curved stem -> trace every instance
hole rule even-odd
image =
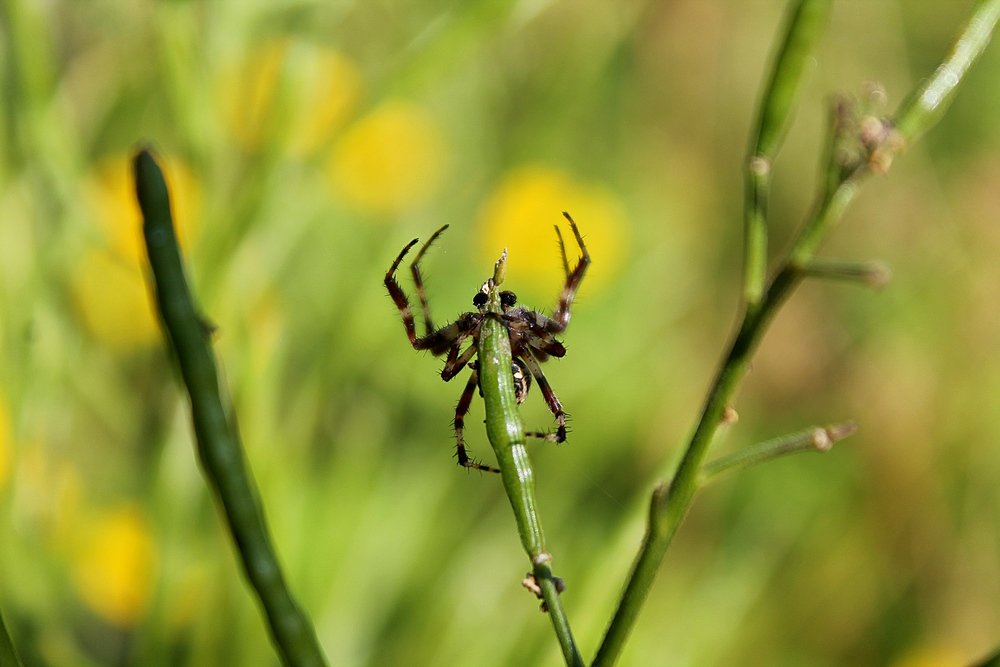
[[[157,306],[177,359],[189,395],[199,458],[208,481],[221,503],[245,573],[265,612],[273,642],[284,664],[292,666],[317,666],[326,664],[311,622],[289,591],[271,541],[262,506],[244,456],[234,415],[223,403],[213,352],[209,344],[209,328],[195,307],[185,274],[173,226],[168,192],[161,170],[148,150],[140,150],[133,162],[137,196],[144,220],[143,230],[154,281]]]
[[[533,576],[551,620],[567,665],[583,665],[560,599],[561,582],[552,574],[551,555],[546,552],[544,537],[537,510],[534,489],[534,475],[525,445],[525,430],[518,410],[513,380],[510,342],[507,330],[495,316],[501,312],[497,287],[503,280],[505,254],[497,263],[486,308],[490,314],[483,323],[480,331],[478,357],[479,382],[484,402],[487,434],[496,456],[504,488],[513,509],[520,539],[531,563]]]
[[[22,664],[7,629],[2,613],[0,613],[0,665],[15,667],[20,667]]]

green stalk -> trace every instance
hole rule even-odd
[[[0,613],[0,665],[14,667],[20,667],[22,664],[7,629],[2,613]]]
[[[865,286],[880,288],[885,286],[891,279],[891,269],[882,261],[862,261],[858,262],[831,260],[815,259],[802,269],[807,277],[859,283]]]
[[[283,664],[294,667],[317,666],[326,664],[311,622],[289,591],[271,541],[263,510],[243,452],[234,415],[224,404],[206,322],[195,307],[185,275],[173,225],[168,192],[161,170],[148,150],[140,150],[133,162],[137,196],[144,220],[143,231],[155,285],[156,302],[179,365],[189,395],[199,458],[208,481],[220,501],[244,571],[264,610],[272,640]]]
[[[508,332],[498,318],[501,312],[498,288],[504,277],[506,254],[506,250],[496,264],[493,278],[489,283],[487,316],[481,327],[478,348],[478,369],[480,386],[485,406],[486,430],[497,460],[504,488],[513,509],[521,542],[530,560],[534,577],[551,620],[567,665],[584,665],[577,648],[559,595],[560,583],[552,574],[551,555],[546,552],[543,532],[537,510],[534,489],[534,475],[526,448],[525,430],[518,410],[512,371],[512,357]]]
[[[747,369],[752,355],[776,312],[811,267],[820,244],[834,227],[872,169],[864,163],[833,185],[824,180],[818,203],[812,215],[800,231],[787,257],[779,266],[757,304],[748,299],[742,320],[714,380],[698,423],[670,483],[660,483],[652,493],[645,535],[624,592],[594,661],[593,665],[611,665],[617,660],[660,566],[664,555],[692,503],[696,491],[704,481],[703,461],[734,392]],[[974,61],[982,52],[991,35],[1000,14],[1000,0],[986,0],[980,4],[949,57],[931,80],[920,86],[897,116],[897,130],[906,138],[913,138],[933,124]],[[886,166],[892,161],[876,160],[872,161]],[[763,108],[772,107],[771,101],[764,100]],[[885,148],[896,148],[895,143],[890,141]],[[931,95],[926,91],[939,91],[939,95]],[[774,67],[782,67],[780,57]]]
[[[761,102],[753,140],[746,163],[744,217],[745,242],[744,281],[744,301],[749,306],[757,305],[762,297],[765,281],[768,252],[767,208],[773,162],[789,126],[794,102],[800,88],[805,65],[821,35],[830,9],[831,0],[801,0],[789,15],[783,40],[772,67],[771,76]]]
[[[710,462],[702,466],[699,484],[703,484],[713,480],[722,473],[741,471],[781,457],[799,453],[812,452],[824,453],[829,451],[835,443],[855,433],[858,427],[852,421],[825,427],[814,427],[756,444]]]
[[[964,28],[944,62],[937,68],[933,75],[924,81],[907,99],[898,111],[895,118],[895,128],[906,141],[912,142],[938,122],[954,98],[958,87],[972,65],[980,56],[990,40],[1000,16],[1000,0],[980,0],[971,18]]]

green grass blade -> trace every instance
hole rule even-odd
[[[289,591],[270,538],[263,510],[243,452],[235,419],[222,401],[214,356],[210,345],[208,327],[196,308],[187,282],[173,225],[168,191],[161,170],[148,150],[140,150],[133,162],[137,196],[144,220],[143,231],[155,285],[156,302],[189,394],[199,457],[207,479],[221,503],[245,573],[264,610],[273,642],[284,664],[297,667],[312,667],[326,664],[311,622]]]

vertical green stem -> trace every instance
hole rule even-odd
[[[534,476],[527,453],[523,424],[519,414],[514,391],[510,343],[502,323],[489,317],[482,325],[478,359],[480,383],[486,410],[486,431],[497,458],[504,487],[513,508],[522,545],[533,562],[545,553],[545,542],[535,503]]]
[[[512,361],[509,335],[505,327],[494,317],[501,312],[497,287],[502,282],[504,257],[500,257],[487,304],[488,315],[480,331],[478,355],[479,380],[485,407],[487,434],[496,456],[504,488],[513,509],[520,539],[532,565],[532,570],[551,620],[567,665],[583,665],[561,602],[558,585],[551,568],[551,556],[546,552],[544,537],[537,510],[534,489],[534,475],[525,445],[525,432],[516,401],[512,370]]]
[[[790,122],[793,105],[800,87],[805,65],[822,33],[831,5],[830,0],[800,0],[789,14],[782,42],[771,69],[771,76],[761,101],[754,134],[746,163],[744,218],[745,247],[744,274],[744,302],[751,307],[759,303],[764,291],[768,251],[767,208],[773,162]]]
[[[317,666],[326,664],[310,620],[293,598],[288,588],[271,541],[262,506],[244,456],[235,419],[223,402],[207,325],[195,307],[185,275],[172,221],[168,191],[161,170],[150,153],[142,149],[134,159],[134,168],[137,196],[144,220],[143,230],[154,281],[157,305],[177,358],[189,395],[199,457],[208,481],[221,503],[245,573],[265,612],[273,641],[283,663],[290,666]]]
[[[20,667],[22,664],[7,629],[2,613],[0,613],[0,665],[7,667]]]

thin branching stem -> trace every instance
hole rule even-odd
[[[567,665],[582,666],[583,662],[577,648],[559,595],[560,583],[553,575],[535,499],[534,476],[526,448],[525,430],[518,410],[512,372],[512,355],[508,331],[496,317],[501,311],[498,288],[504,277],[506,251],[497,263],[486,307],[489,314],[482,325],[479,338],[478,363],[479,380],[484,402],[487,435],[495,453],[504,488],[513,509],[520,539],[530,561],[535,582],[539,588]]]
[[[858,283],[869,287],[880,288],[884,286],[890,281],[892,274],[891,269],[882,261],[860,261],[859,262],[817,259],[803,268],[806,277]]]
[[[745,167],[744,229],[745,233],[744,288],[744,301],[749,306],[755,306],[761,299],[765,285],[768,251],[767,209],[773,162],[789,125],[795,99],[799,90],[806,63],[823,31],[831,4],[831,0],[800,0],[789,15],[782,43],[776,55],[770,78],[759,108],[757,121]]]
[[[702,468],[699,484],[703,484],[714,480],[722,474],[745,470],[769,461],[794,454],[810,452],[824,453],[830,450],[835,443],[855,433],[857,429],[855,422],[846,422],[824,427],[817,426],[797,432],[755,444],[705,464]]]
[[[742,320],[713,382],[699,420],[672,479],[657,486],[651,496],[646,533],[618,607],[595,658],[593,665],[611,665],[617,660],[651,586],[665,553],[704,479],[702,466],[707,452],[737,386],[747,370],[752,355],[779,307],[806,275],[819,247],[856,195],[861,184],[873,170],[868,164],[888,165],[892,160],[882,160],[873,155],[871,162],[857,167],[835,182],[823,181],[816,207],[758,300],[747,299]],[[911,140],[935,122],[973,62],[982,52],[994,29],[1000,12],[1000,0],[986,0],[980,3],[952,53],[931,79],[921,85],[899,113],[895,124],[904,139]],[[884,148],[896,150],[900,143],[887,141]],[[757,250],[748,250],[748,257],[754,257]],[[774,67],[782,67],[780,56]],[[772,107],[766,99],[762,108]],[[772,73],[771,81],[779,77]],[[800,9],[808,0],[799,3]]]
[[[149,151],[140,150],[133,162],[137,196],[144,220],[143,230],[155,287],[156,302],[189,395],[199,458],[208,481],[220,501],[244,571],[264,610],[273,642],[283,663],[291,667],[312,667],[326,664],[310,619],[294,599],[286,583],[269,534],[263,510],[243,452],[234,415],[222,399],[213,351],[210,345],[210,328],[195,306],[186,278],[174,230],[167,187],[162,172]]]

